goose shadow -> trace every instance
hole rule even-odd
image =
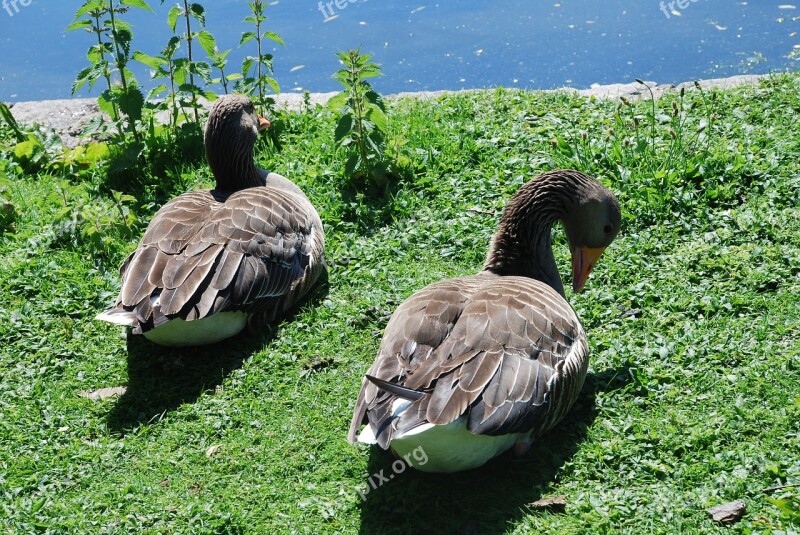
[[[515,523],[522,520],[531,510],[529,505],[546,496],[558,493],[553,483],[561,467],[574,456],[598,413],[595,403],[597,393],[620,389],[631,381],[631,374],[623,368],[588,374],[575,406],[566,419],[536,441],[527,455],[517,460],[507,453],[474,470],[452,474],[428,474],[409,469],[395,475],[392,467],[395,460],[391,454],[378,448],[370,449],[369,475],[381,473],[387,481],[366,493],[367,474],[362,485],[361,520],[360,534],[367,535],[377,533],[457,534],[502,533]],[[381,479],[373,476],[372,480],[378,483]]]
[[[127,333],[127,364],[128,380],[125,393],[119,397],[107,417],[107,425],[112,432],[124,434],[138,425],[160,421],[166,414],[186,403],[192,403],[205,392],[213,392],[230,373],[242,367],[245,361],[279,335],[280,329],[291,321],[304,308],[317,305],[329,292],[327,269],[322,275],[320,281],[304,300],[285,314],[281,320],[260,333],[243,333],[215,344],[205,346],[173,348],[153,344],[141,336]]]

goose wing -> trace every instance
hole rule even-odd
[[[354,442],[360,424],[368,421],[380,445],[386,448],[393,437],[427,424],[444,425],[467,415],[467,428],[473,433],[491,435],[530,432],[541,433],[562,418],[574,402],[582,384],[588,363],[585,337],[578,319],[566,301],[551,288],[535,280],[521,277],[500,277],[482,274],[436,283],[413,295],[397,309],[387,326],[378,356],[368,375],[422,393],[416,400],[394,394],[365,379],[358,399],[349,437]],[[404,400],[404,410],[398,410],[398,401]]]
[[[135,329],[148,330],[176,317],[188,320],[199,319],[223,311],[259,312],[306,283],[308,276],[318,276],[322,262],[322,230],[318,215],[308,201],[279,190],[259,187],[238,191],[220,203],[209,191],[189,192],[174,199],[161,208],[150,223],[138,248],[130,255],[121,268],[122,288],[116,306],[134,311],[139,324]]]

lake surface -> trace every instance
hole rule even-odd
[[[332,91],[339,88],[330,75],[340,67],[333,53],[358,46],[382,65],[384,76],[373,83],[381,93],[504,86],[526,88],[587,87],[595,83],[631,82],[635,77],[665,83],[738,74],[797,70],[800,57],[800,12],[795,5],[775,1],[679,0],[665,3],[657,0],[495,0],[430,3],[423,0],[340,0],[336,1],[280,0],[267,7],[267,28],[283,36],[285,47],[273,46],[275,76],[284,91]],[[8,9],[0,8],[0,100],[11,101],[69,98],[74,74],[87,65],[85,53],[93,37],[84,31],[63,32],[82,1],[8,0]],[[237,47],[241,33],[248,28],[240,21],[250,13],[244,0],[217,0],[202,3],[207,9],[208,26],[222,49],[232,48],[231,66],[237,69],[243,56],[254,53],[254,46]],[[134,48],[155,56],[170,37],[165,15],[173,3],[149,1],[156,14],[134,9],[125,17],[134,24]],[[135,70],[142,86],[151,87],[145,67]]]

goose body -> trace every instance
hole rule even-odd
[[[249,324],[257,328],[274,321],[303,299],[324,270],[324,239],[321,221],[315,209],[300,189],[285,177],[256,168],[252,158],[252,149],[259,131],[269,124],[257,115],[250,100],[240,95],[220,97],[212,108],[206,131],[206,154],[216,180],[216,189],[188,192],[171,200],[156,213],[137,248],[125,261],[120,269],[122,288],[113,308],[98,315],[98,319],[127,326],[155,343],[171,346],[187,346],[214,343],[239,333]]]
[[[588,369],[588,347],[581,323],[567,301],[551,250],[550,231],[554,222],[562,219],[573,253],[573,287],[579,291],[603,250],[614,238],[620,227],[619,207],[612,193],[590,177],[573,171],[552,171],[524,185],[509,203],[493,241],[482,273],[433,283],[414,294],[397,308],[386,327],[377,358],[363,380],[348,438],[390,449],[420,471],[451,472],[475,468],[511,448],[522,454],[533,440],[560,421],[574,405]],[[421,448],[425,455],[410,455]]]

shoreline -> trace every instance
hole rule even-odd
[[[54,130],[60,136],[65,147],[72,149],[81,143],[80,133],[87,122],[101,113],[94,98],[82,98],[35,101],[27,101],[10,103],[9,107],[16,120],[21,123],[39,124],[48,130]],[[602,85],[594,84],[589,88],[579,89],[568,87],[550,90],[531,90],[531,91],[554,92],[562,91],[573,92],[581,96],[605,99],[616,99],[622,97],[632,100],[650,96],[649,89],[635,82]],[[738,75],[730,77],[698,80],[703,88],[729,88],[756,84],[759,80],[772,75]],[[403,92],[386,96],[387,99],[409,98],[432,99],[445,94],[490,90],[495,88],[452,90],[412,92]],[[277,109],[296,110],[301,108],[304,94],[299,93],[284,93],[275,97]],[[665,93],[682,89],[693,90],[695,82],[691,81],[675,85],[645,81],[653,92],[654,96],[658,98]],[[323,104],[339,92],[326,93],[310,93],[311,105]]]

